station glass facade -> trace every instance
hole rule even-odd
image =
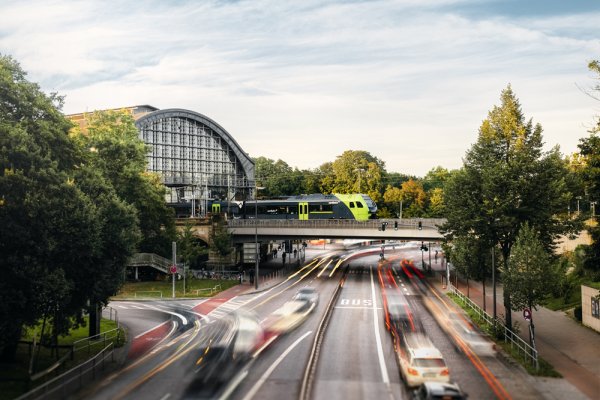
[[[227,131],[211,119],[193,111],[178,109],[166,109],[152,112],[138,119],[136,123],[141,138],[150,148],[148,155],[148,170],[159,174],[168,188],[167,202],[180,204],[190,203],[192,208],[203,214],[207,211],[209,200],[244,200],[252,195],[254,186],[254,163]]]

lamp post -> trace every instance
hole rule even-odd
[[[256,180],[254,181],[255,185],[255,222],[254,220],[255,228],[255,278],[254,276],[255,284],[255,289],[258,289],[259,273],[259,257],[258,232],[258,226],[257,209],[258,205],[257,200],[258,189],[264,189],[264,187],[257,187]]]
[[[357,168],[353,170],[356,172],[358,172],[358,192],[361,193],[361,177],[363,172],[365,172],[365,169],[361,168]]]

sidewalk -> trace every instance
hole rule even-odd
[[[569,383],[590,399],[600,399],[600,334],[578,323],[561,311],[553,311],[540,306],[537,310],[532,310],[535,332],[536,346],[540,356],[554,367],[564,378]],[[469,298],[483,308],[483,294],[481,282],[469,281]],[[520,336],[528,342],[528,323],[524,319],[521,312],[512,312],[513,326],[517,323],[520,328]],[[502,286],[497,285],[496,295],[497,315],[505,315]],[[492,315],[493,294],[491,283],[486,283],[486,311]],[[457,288],[464,294],[468,294],[466,282],[459,279]],[[552,385],[553,378],[536,378],[540,385]],[[441,273],[441,262],[432,266],[434,270]],[[435,276],[436,286],[441,287],[439,273]],[[554,398],[567,398],[570,396],[558,396]]]

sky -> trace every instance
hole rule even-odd
[[[600,0],[450,0],[292,1],[274,0],[232,1],[164,0],[160,1],[62,0],[0,0],[0,53],[14,57],[43,91],[66,95],[63,112],[71,113],[146,104],[162,109],[181,108],[196,111],[216,121],[231,134],[249,156],[280,159],[299,169],[313,169],[340,156],[345,150],[365,150],[385,162],[387,171],[423,176],[433,167],[460,168],[465,153],[476,140],[479,128],[489,111],[500,102],[500,92],[510,84],[521,104],[525,117],[543,125],[546,150],[558,144],[563,154],[573,153],[600,113],[600,103],[583,93],[598,82],[586,66],[591,59],[600,59]]]

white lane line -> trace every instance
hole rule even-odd
[[[370,271],[371,285],[373,305],[372,306],[374,312],[373,313],[374,328],[377,347],[377,352],[379,363],[380,368],[382,375],[383,382],[389,385],[390,382],[386,366],[384,360],[382,345],[380,334],[378,327],[378,322],[377,301],[376,297],[374,281],[373,277],[372,266],[370,266]]]
[[[162,396],[160,400],[168,400],[166,399],[170,398],[171,394],[169,393],[165,394],[163,397]]]
[[[172,315],[177,317],[181,320],[183,325],[187,325],[188,323],[187,318],[181,314],[171,311],[164,306],[160,306],[160,305],[153,306],[148,304],[147,306],[146,304],[146,308],[158,311]]]
[[[253,398],[264,383],[275,369],[292,350],[305,338],[313,332],[309,331],[299,338],[281,354],[269,368],[265,372],[261,377],[249,391],[243,400],[249,400]]]

